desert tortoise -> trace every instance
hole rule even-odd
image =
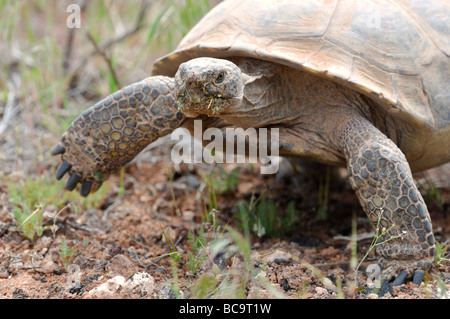
[[[334,165],[347,165],[350,181],[364,210],[374,225],[390,228],[389,236],[401,236],[378,247],[379,261],[386,273],[393,275],[403,270],[410,274],[429,265],[435,252],[435,241],[427,208],[410,174],[450,161],[450,115],[448,102],[450,97],[450,46],[449,3],[443,0],[409,1],[353,1],[349,0],[255,1],[229,0],[219,4],[198,23],[183,40],[175,51],[154,64],[153,76],[126,87],[102,100],[75,119],[52,151],[53,155],[61,154],[62,162],[56,173],[58,180],[68,171],[70,176],[66,188],[72,191],[80,182],[82,195],[86,196],[100,187],[102,181],[132,159],[148,144],[180,127],[192,128],[194,119],[202,119],[204,129],[211,127],[275,127],[279,129],[279,155],[300,157]]]

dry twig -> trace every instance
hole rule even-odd
[[[124,40],[130,36],[138,32],[144,25],[143,23],[145,16],[150,4],[150,2],[146,0],[143,0],[138,16],[134,25],[131,29],[116,37],[106,41],[102,44],[98,44],[94,42],[91,35],[88,31],[86,35],[87,35],[88,39],[94,44],[94,50],[84,56],[76,66],[75,66],[73,71],[69,78],[69,86],[73,84],[79,76],[81,69],[86,65],[90,58],[97,54],[101,54],[106,61],[112,73],[117,85],[119,85],[117,78],[113,69],[111,63],[110,59],[106,56],[105,52],[111,47],[116,44]],[[68,69],[70,54],[70,50],[67,54],[67,69]],[[73,40],[70,40],[71,35],[69,33],[69,42]]]

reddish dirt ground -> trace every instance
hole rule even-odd
[[[47,231],[32,244],[17,232],[8,212],[11,207],[3,206],[0,217],[0,298],[173,298],[178,290],[178,297],[194,298],[193,289],[204,273],[212,272],[208,257],[195,275],[186,268],[189,257],[187,252],[192,250],[188,238],[188,231],[197,234],[202,224],[203,205],[200,196],[203,182],[201,171],[208,174],[205,168],[184,166],[176,167],[167,159],[153,163],[142,161],[128,165],[124,175],[125,195],[118,195],[119,175],[113,176],[110,182],[113,186],[99,208],[82,211],[65,210],[56,218],[57,234]],[[217,220],[222,229],[236,226],[236,204],[250,198],[253,193],[260,194],[264,192],[279,208],[286,207],[288,202],[294,200],[298,218],[286,234],[274,238],[252,236],[251,265],[270,283],[262,286],[248,279],[245,298],[299,298],[334,299],[339,297],[364,299],[369,298],[442,298],[448,295],[450,284],[449,262],[433,268],[421,285],[416,285],[411,282],[390,289],[382,294],[367,290],[367,278],[364,269],[374,261],[372,253],[362,265],[357,280],[350,266],[352,253],[351,248],[352,218],[356,218],[358,238],[358,261],[365,255],[373,236],[370,226],[353,192],[345,179],[332,175],[326,219],[317,215],[317,188],[294,178],[259,175],[258,170],[243,166],[240,172],[238,189],[228,194],[217,196]],[[441,189],[444,203],[426,198],[432,219],[437,242],[448,245],[450,241],[450,191]],[[223,269],[215,273],[216,287],[243,269],[244,259],[240,253],[222,259]],[[59,252],[62,237],[70,247],[76,247],[77,252],[68,270],[63,269]],[[176,247],[181,259],[174,265],[168,255],[170,247]],[[48,217],[47,224],[51,225],[56,221]],[[174,268],[178,274],[174,282]],[[229,171],[235,166],[224,166]],[[169,233],[173,246],[167,239]],[[173,182],[169,178],[174,171]],[[171,289],[175,283],[178,289]]]

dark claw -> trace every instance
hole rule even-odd
[[[60,180],[67,171],[69,171],[72,166],[69,162],[65,161],[63,161],[58,168],[56,174],[56,179],[59,180]]]
[[[82,184],[80,192],[81,196],[85,197],[88,196],[91,190],[93,184],[94,183],[90,181],[86,181]]]
[[[423,280],[425,275],[425,271],[423,270],[416,270],[414,273],[413,279],[413,283],[417,285],[420,285]]]
[[[55,156],[56,155],[65,153],[65,148],[61,144],[57,144],[57,145],[53,147],[51,151],[51,155]]]
[[[408,275],[406,271],[402,270],[392,284],[392,286],[398,286],[404,284],[406,282],[407,276]]]
[[[72,174],[68,180],[66,185],[66,189],[70,191],[72,191],[76,186],[79,181],[80,181],[81,177],[80,175],[76,174]]]

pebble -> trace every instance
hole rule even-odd
[[[106,298],[110,297],[117,291],[123,287],[124,287],[126,281],[125,277],[119,275],[114,277],[106,282],[95,288],[89,291],[88,294],[89,296],[97,298]]]
[[[138,272],[129,277],[126,282],[124,288],[125,292],[136,294],[141,297],[152,296],[155,289],[155,281],[153,277],[149,274],[145,272]]]
[[[269,254],[268,254],[262,258],[262,261],[267,263],[271,263],[284,264],[289,263],[293,259],[292,255],[288,252],[281,250],[277,250],[273,252]]]
[[[327,289],[326,289],[322,287],[317,287],[316,286],[315,291],[317,295],[317,296],[321,296],[327,293]]]
[[[166,286],[162,286],[157,293],[157,299],[176,299],[176,295],[175,294],[170,287]]]
[[[123,274],[130,270],[134,265],[134,264],[126,255],[122,254],[117,254],[106,264],[105,269],[110,272],[112,272],[118,274]]]
[[[4,266],[0,266],[0,279],[5,279],[9,277],[9,274],[7,268]]]
[[[131,276],[127,279],[120,275],[116,276],[88,292],[88,297],[95,298],[109,298],[113,297],[116,292],[124,291],[131,297],[136,294],[140,297],[152,297],[155,289],[155,281],[153,277],[149,274],[145,272],[137,272]]]
[[[322,281],[324,286],[329,289],[334,289],[336,288],[332,281],[329,278],[325,277],[324,277]]]

